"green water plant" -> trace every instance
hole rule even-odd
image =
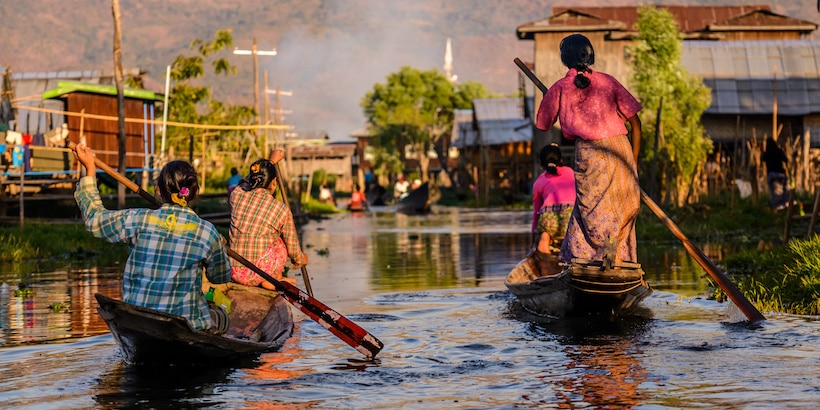
[[[739,289],[762,311],[773,311],[792,314],[807,315],[820,315],[820,236],[807,240],[792,240],[787,245],[776,247],[764,252],[754,250],[744,251],[726,256],[723,260],[727,273],[732,274]]]

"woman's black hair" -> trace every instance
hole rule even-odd
[[[183,199],[190,203],[197,198],[198,192],[198,184],[196,171],[190,164],[185,161],[175,160],[166,164],[159,173],[157,180],[157,188],[163,203],[172,203],[172,194],[177,194]],[[187,188],[187,195],[183,195],[179,192],[184,188]]]
[[[271,182],[277,178],[276,165],[266,159],[259,159],[250,165],[250,172],[247,177],[243,179],[239,182],[239,186],[245,191],[250,191],[259,188],[266,188],[270,186]]]
[[[561,61],[566,67],[577,70],[577,74],[574,81],[575,86],[580,89],[586,89],[590,84],[590,79],[583,75],[584,72],[589,71],[589,67],[594,64],[594,50],[588,38],[580,34],[573,34],[566,37],[561,41],[560,46]]]
[[[550,143],[542,148],[539,154],[539,158],[541,166],[547,172],[552,175],[558,175],[557,167],[563,164],[562,159],[562,154],[559,145],[555,143]]]

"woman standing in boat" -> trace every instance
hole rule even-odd
[[[86,175],[80,179],[75,192],[75,198],[82,213],[86,229],[95,236],[111,242],[127,242],[132,250],[126,262],[122,281],[123,301],[130,304],[165,312],[184,317],[193,328],[199,330],[215,329],[214,311],[209,311],[208,304],[202,292],[202,269],[211,283],[224,283],[231,280],[231,268],[222,237],[212,224],[199,218],[186,204],[197,198],[198,190],[197,174],[191,165],[182,161],[171,161],[162,168],[157,179],[157,189],[163,204],[156,210],[141,208],[108,211],[102,204],[96,182],[94,155],[86,145],[78,144],[75,151],[78,160],[86,168]]]
[[[241,181],[230,197],[231,213],[230,237],[232,249],[278,280],[295,284],[295,279],[282,277],[288,257],[294,265],[307,265],[308,257],[300,249],[295,225],[292,214],[287,205],[276,199],[274,195],[277,188],[277,172],[275,163],[283,158],[282,150],[276,150],[271,156],[272,160],[262,159],[255,161],[250,167],[250,174]],[[232,261],[233,269],[232,278],[234,282],[249,286],[261,286],[266,289],[275,290],[274,285],[261,277],[237,261]]]
[[[594,62],[594,50],[589,40],[584,35],[574,34],[563,39],[560,46],[561,59],[569,71],[548,90],[541,102],[536,119],[536,127],[545,130],[559,120],[563,134],[567,139],[575,140],[576,150],[575,158],[576,202],[559,256],[562,262],[570,262],[574,257],[600,261],[606,253],[617,261],[636,262],[636,246],[635,223],[640,207],[640,192],[636,165],[640,147],[641,123],[637,114],[643,106],[613,76],[590,69]],[[631,146],[624,120],[630,123],[632,134]]]
[[[572,212],[576,197],[575,190],[575,180],[572,168],[563,165],[561,149],[558,144],[550,143],[541,149],[539,153],[539,160],[543,171],[533,184],[533,207],[532,230],[534,237],[534,257],[540,262],[545,260],[552,251],[553,242],[563,239]]]

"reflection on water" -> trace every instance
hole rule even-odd
[[[505,276],[524,255],[529,244],[529,211],[502,212],[445,210],[428,216],[400,216],[383,209],[366,214],[344,214],[306,225],[301,233],[303,247],[310,255],[309,271],[315,296],[384,341],[385,347],[375,361],[368,361],[321,326],[293,310],[298,322],[295,335],[280,351],[228,368],[191,368],[149,369],[124,365],[111,335],[69,339],[78,335],[101,333],[106,327],[95,312],[94,291],[119,298],[118,271],[92,270],[0,276],[8,286],[0,295],[0,321],[4,346],[0,351],[0,404],[11,407],[72,408],[497,408],[620,408],[643,407],[680,408],[812,408],[820,399],[820,369],[817,365],[820,322],[771,314],[759,329],[738,325],[725,304],[705,299],[707,284],[702,272],[680,247],[639,246],[639,258],[655,291],[629,316],[580,316],[549,323],[526,315],[502,283]],[[13,295],[20,282],[35,290],[30,298]],[[71,306],[65,313],[47,309],[57,301]],[[8,345],[57,339],[69,343]]]
[[[89,269],[26,274],[25,278],[19,279],[7,274],[0,274],[0,346],[10,346],[27,343],[55,342],[66,339],[92,336],[107,332],[107,327],[96,311],[97,305],[93,295],[98,293],[117,298],[121,297],[121,274],[117,269]]]
[[[94,400],[97,404],[106,408],[164,408],[173,409],[199,407],[221,403],[219,396],[219,386],[224,385],[234,370],[230,368],[199,368],[194,371],[188,368],[170,367],[147,367],[133,366],[120,362],[102,374],[95,388]],[[173,385],[173,390],[167,387]]]

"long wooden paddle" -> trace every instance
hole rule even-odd
[[[383,347],[383,343],[364,329],[326,305],[287,282],[280,282],[231,249],[226,247],[227,254],[265,279],[272,283],[285,299],[315,321],[345,342],[369,358],[375,357]],[[95,156],[95,165],[119,182],[156,206],[161,206],[161,201],[151,194],[143,190],[136,184],[110,167]],[[76,145],[72,142],[68,146],[76,152]]]
[[[281,171],[278,162],[274,164],[276,169],[277,175],[277,182],[278,182],[283,201],[285,204],[288,210],[292,212],[289,202],[287,194],[287,187],[284,183]],[[312,298],[313,296],[312,287],[310,281],[309,275],[306,266],[302,264],[301,271],[307,292]]]
[[[681,242],[686,250],[739,308],[751,322],[757,322],[765,320],[765,318],[728,278],[699,248],[689,241],[677,226],[647,194],[640,188],[641,197],[644,202],[664,224]],[[542,93],[546,94],[547,88],[535,75],[519,58],[515,58],[514,62],[522,71],[539,89]]]

